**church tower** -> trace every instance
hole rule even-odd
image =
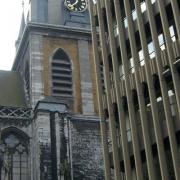
[[[100,144],[100,137],[99,118],[97,117],[96,86],[93,69],[93,59],[88,5],[86,0],[29,0],[29,10],[25,19],[23,13],[21,25],[16,45],[17,52],[12,69],[16,78],[24,92],[20,93],[16,96],[15,90],[11,89],[16,99],[21,95],[24,99],[22,108],[13,107],[16,115],[16,121],[11,121],[14,124],[8,124],[10,121],[4,121],[6,125],[1,125],[3,132],[7,132],[7,136],[10,140],[12,131],[17,139],[24,137],[22,144],[26,142],[26,166],[26,174],[21,165],[16,170],[12,160],[8,176],[14,179],[33,180],[58,180],[63,179],[72,180],[87,179],[94,180],[103,179],[102,158]],[[3,118],[4,108],[0,114],[0,119]],[[11,79],[13,79],[13,73],[11,73]],[[9,116],[8,112],[5,107],[5,111]],[[10,78],[8,74],[5,79]],[[1,100],[0,102],[0,112],[1,110]],[[7,109],[11,108],[8,105]],[[8,119],[12,117],[8,116]]]
[[[17,70],[22,72],[26,86],[27,97],[29,97],[29,104],[34,107],[40,99],[51,96],[62,102],[66,103],[70,107],[71,111],[80,114],[93,115],[97,114],[95,87],[95,81],[93,76],[93,61],[91,40],[89,15],[87,1],[85,0],[79,0],[78,4],[71,7],[71,1],[67,0],[31,0],[29,6],[29,11],[26,18],[27,24],[26,29],[22,20],[19,37],[18,38],[17,43],[21,41],[13,67],[13,70]],[[24,35],[22,32],[24,27]],[[23,57],[22,58],[22,50],[23,51]]]
[[[89,14],[87,8],[87,2],[84,0],[79,1],[71,0],[44,0],[31,0],[30,3],[30,10],[28,15],[29,20],[33,22],[44,23],[67,26],[82,28],[89,28],[90,26]],[[74,6],[71,5],[75,4],[74,5]]]

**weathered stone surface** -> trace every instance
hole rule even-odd
[[[92,94],[92,82],[90,74],[90,70],[89,53],[89,46],[88,41],[80,40],[78,42],[78,52],[79,56],[80,70],[81,84],[82,102],[82,108],[83,114],[88,115],[94,115],[93,99]]]
[[[57,163],[57,168],[59,173],[60,171],[59,167],[63,158],[62,148],[66,150],[64,156],[69,164],[69,169],[71,173],[71,179],[76,180],[103,180],[103,164],[101,144],[99,118],[92,116],[74,116],[66,118],[66,116],[64,119],[56,113],[55,119],[56,135],[56,143],[57,151],[56,149]],[[32,157],[35,161],[33,162],[34,172],[36,174],[38,174],[38,176],[42,176],[43,174],[39,168],[42,167],[43,162],[45,162],[48,169],[51,169],[51,155],[48,150],[48,149],[51,144],[50,132],[51,130],[49,126],[50,120],[49,113],[38,113],[35,120],[33,130],[33,141],[36,142],[36,146],[34,146]],[[62,137],[65,137],[65,141],[62,141]],[[49,171],[48,176],[50,176],[51,171]]]
[[[73,90],[74,102],[73,111],[76,113],[81,113],[81,91],[80,86],[81,88],[80,82],[80,78],[79,61],[78,57],[77,44],[76,40],[61,38],[62,39],[50,37],[44,37],[43,42],[43,46],[44,58],[43,62],[44,70],[43,74],[44,88],[44,93],[46,96],[50,96],[51,94],[51,83],[50,78],[51,66],[50,66],[53,54],[57,49],[62,48],[66,52],[70,59],[72,64],[72,68],[73,86]]]
[[[43,58],[42,49],[42,36],[34,34],[31,35],[30,48],[30,65],[31,83],[31,101],[33,108],[37,102],[42,99],[43,92],[44,90],[42,78],[42,73],[43,69],[42,62]]]
[[[92,118],[86,117],[82,117],[84,118],[80,120],[72,118],[71,123],[70,132],[71,130],[71,139],[72,157],[73,177],[74,180],[100,180],[104,179],[103,176],[103,169],[102,150],[100,144],[101,144],[100,139],[100,131],[99,122],[97,121],[92,120]]]
[[[59,101],[58,97],[52,97],[57,100],[57,102],[68,104],[69,112],[67,110],[66,113],[70,118],[65,120],[62,124],[62,119],[56,114],[57,116],[55,120],[56,125],[54,129],[56,142],[55,151],[56,153],[58,180],[60,176],[64,178],[61,173],[60,175],[62,160],[66,160],[71,167],[70,169],[72,177],[70,178],[73,180],[103,180],[103,165],[99,124],[98,118],[91,116],[84,116],[97,114],[97,101],[95,75],[93,68],[93,60],[92,47],[90,37],[90,32],[82,29],[71,29],[68,27],[53,26],[49,24],[38,24],[30,23],[24,35],[23,39],[24,45],[21,43],[20,49],[13,69],[14,70],[20,71],[23,77],[27,74],[25,68],[28,63],[29,87],[30,91],[29,96],[30,101],[29,104],[32,108],[36,107],[38,101],[52,95],[51,90],[52,85],[51,78],[51,60],[54,53],[58,48],[62,48],[67,54],[71,61],[72,65],[73,97],[71,100],[67,99]],[[52,153],[52,142],[51,127],[49,112],[38,111],[33,118],[31,123],[28,128],[17,127],[23,129],[30,137],[29,170],[31,180],[44,180],[53,179],[51,175],[52,171]],[[47,17],[42,18],[45,6],[44,6],[42,1],[33,0],[32,19],[36,22],[45,22]],[[43,6],[41,11],[37,12],[38,6]],[[66,149],[65,157],[63,157],[63,149]],[[74,113],[72,119],[70,113]],[[73,19],[75,14],[71,14]],[[39,19],[35,17],[39,15]],[[46,102],[50,104],[52,102]]]

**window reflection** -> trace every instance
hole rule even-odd
[[[151,41],[147,44],[148,46],[149,58],[151,59],[155,58],[156,54],[155,55],[155,50],[154,45],[152,41]],[[161,32],[158,36],[159,45],[162,51],[166,49],[164,36]],[[144,57],[142,49],[141,49],[138,51],[139,59],[140,66],[144,66],[145,62],[144,61]],[[173,26],[171,25],[169,28],[171,38],[174,43],[176,40],[175,31]],[[134,73],[134,66],[132,56],[129,60],[129,69],[131,73]],[[114,33],[114,35],[116,38],[119,34],[119,32],[117,24],[116,23],[113,27]],[[141,4],[141,11],[142,13],[146,11],[147,7],[146,8],[146,4],[144,0]],[[137,18],[137,14],[135,10],[133,10],[132,13],[132,18],[134,22]],[[128,27],[127,18],[125,17],[123,21],[124,25],[124,28],[126,28]],[[123,65],[121,65],[120,70],[120,76],[122,79],[124,74],[123,71]],[[155,0],[151,0],[151,3],[153,4],[157,1]]]

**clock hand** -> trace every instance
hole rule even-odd
[[[77,4],[78,2],[78,0],[76,0],[75,3],[71,4],[71,6],[73,6]]]

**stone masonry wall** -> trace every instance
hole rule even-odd
[[[78,41],[79,59],[80,69],[81,83],[81,87],[82,105],[82,111],[84,115],[94,115],[93,95],[92,92],[92,82],[90,68],[89,51],[89,46],[88,41],[80,40]]]
[[[47,112],[38,112],[35,119],[34,120],[32,126],[33,131],[32,136],[32,141],[33,141],[31,149],[32,155],[31,155],[33,160],[32,164],[33,168],[32,179],[34,180],[38,180],[43,179],[42,176],[44,176],[44,169],[48,169],[47,170],[46,180],[47,180],[51,179],[50,174],[51,170],[49,166],[50,162],[49,163],[50,155],[50,126],[49,113]]]
[[[43,58],[42,47],[42,36],[34,34],[31,34],[30,49],[30,68],[31,86],[31,101],[32,107],[34,107],[38,101],[44,98],[44,89],[42,77],[43,66],[42,65]]]
[[[92,119],[92,117],[87,117],[86,116],[79,118],[80,117],[72,118],[72,119],[70,123],[70,141],[72,154],[71,159],[71,164],[73,171],[73,180],[103,180],[103,164],[102,153],[100,135],[100,130],[99,123],[98,119]]]
[[[56,50],[60,48],[64,50],[66,52],[70,59],[72,63],[72,67],[73,73],[72,71],[73,83],[73,88],[74,104],[73,112],[76,113],[81,113],[82,110],[81,105],[81,93],[80,86],[81,88],[80,79],[80,71],[78,55],[77,48],[78,48],[76,40],[75,40],[68,38],[61,38],[61,39],[53,37],[46,37],[46,35],[43,39],[43,57],[44,55],[43,63],[44,72],[43,70],[44,93],[46,97],[51,95],[51,82],[50,73],[51,71],[50,66],[51,58]]]

